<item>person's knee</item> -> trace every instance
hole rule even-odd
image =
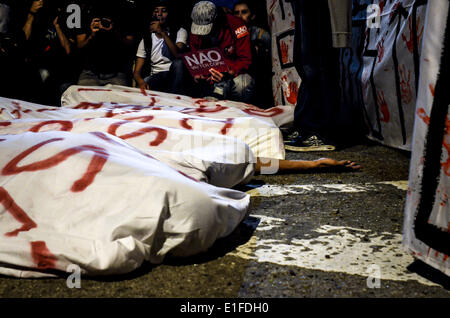
[[[174,59],[176,60],[172,61],[170,68],[170,72],[171,71],[178,73],[184,72],[184,66],[185,68],[184,62],[180,59]]]
[[[242,74],[233,79],[233,97],[237,98],[239,101],[246,102],[250,101],[253,95],[255,87],[255,82],[253,78],[248,74]]]

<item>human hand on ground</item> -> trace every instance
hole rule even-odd
[[[317,168],[340,168],[353,170],[357,170],[361,169],[361,165],[358,164],[349,160],[346,160],[338,161],[334,159],[327,158],[323,158],[316,160],[316,162],[318,164]]]

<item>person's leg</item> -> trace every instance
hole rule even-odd
[[[144,79],[149,86],[150,86],[150,90],[164,92],[169,92],[170,82],[169,84],[169,79],[170,75],[168,71],[164,72],[160,72],[152,75]]]
[[[118,73],[113,77],[107,80],[107,84],[117,85],[122,86],[129,86],[128,78],[126,74],[121,72]]]
[[[298,102],[295,110],[294,123],[295,127],[299,128],[301,133],[314,134],[330,139],[333,137],[331,129],[335,115],[340,103],[339,82],[339,50],[332,48],[332,36],[328,4],[327,0],[310,1],[306,0],[297,0],[296,5],[297,21],[295,40],[297,58],[295,62],[302,81],[298,97]]]
[[[172,63],[169,71],[170,75],[169,82],[170,80],[170,88],[169,92],[174,94],[183,95],[189,95],[194,83],[192,77],[184,63],[181,59],[175,59]]]
[[[101,83],[98,77],[91,71],[87,70],[83,70],[80,75],[78,81],[77,85],[84,86],[101,86]]]
[[[230,81],[230,88],[228,92],[229,96],[225,96],[225,98],[236,101],[245,103],[249,103],[253,97],[255,86],[255,82],[253,78],[248,74],[241,74]]]
[[[356,171],[362,168],[360,165],[352,161],[348,160],[343,160],[339,161],[334,159],[326,158],[322,158],[320,159],[308,161],[304,160],[277,160],[278,172],[298,172],[316,169],[331,169],[347,171]],[[274,164],[273,161],[277,159],[270,160],[258,158],[255,167],[255,172],[260,173],[264,167],[270,168]]]

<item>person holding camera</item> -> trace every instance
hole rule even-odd
[[[92,14],[90,21],[89,27],[82,31],[77,36],[77,46],[82,56],[83,62],[83,69],[78,80],[78,85],[87,86],[103,86],[108,84],[128,86],[130,81],[127,75],[129,66],[127,59],[127,49],[134,44],[134,36],[122,34],[117,26],[112,13],[105,10],[98,10]]]
[[[183,85],[182,80],[183,76],[180,75],[179,69],[183,67],[182,62],[176,59],[179,53],[185,49],[187,43],[188,35],[187,31],[183,28],[176,28],[170,21],[170,12],[168,0],[159,0],[153,7],[152,17],[149,24],[149,31],[144,36],[138,47],[134,78],[138,87],[143,89],[174,93],[179,93]]]
[[[59,106],[61,94],[69,85],[75,81],[73,74],[73,52],[75,45],[74,38],[70,36],[70,31],[65,24],[64,14],[66,1],[62,1],[58,2],[46,0],[34,0],[27,9],[25,23],[22,28],[26,44],[27,60],[30,68],[37,76],[29,76],[28,80],[33,82],[33,94],[32,101]]]

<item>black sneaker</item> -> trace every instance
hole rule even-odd
[[[333,151],[337,148],[333,145],[324,141],[323,139],[316,135],[311,135],[306,138],[298,137],[295,141],[289,142],[287,139],[285,142],[285,149],[290,151],[299,152],[327,151]]]
[[[301,135],[299,131],[298,130],[290,129],[288,130],[282,130],[283,139],[285,144],[290,144],[295,142]]]

